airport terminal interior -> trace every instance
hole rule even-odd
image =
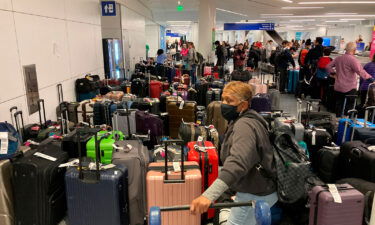
[[[375,225],[375,1],[364,0],[66,0],[0,0],[0,225],[291,225]]]

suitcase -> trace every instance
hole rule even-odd
[[[211,89],[207,91],[206,96],[206,106],[207,106],[213,101],[215,96],[213,91]]]
[[[196,102],[191,102],[187,101],[183,102],[175,101],[168,101],[167,104],[167,111],[169,115],[169,127],[170,135],[173,139],[178,137],[179,128],[182,121],[187,122],[195,122],[196,120]]]
[[[371,182],[375,182],[375,152],[370,150],[374,147],[359,141],[353,141],[351,142],[347,142],[342,145],[340,151],[339,161],[340,165],[340,178],[359,178]]]
[[[268,92],[268,88],[266,84],[250,84],[250,86],[252,90],[253,95],[260,94],[266,94]]]
[[[149,95],[148,84],[145,80],[140,79],[136,79],[132,81],[131,88],[131,93],[134,94],[139,97],[143,98],[148,96]]]
[[[268,92],[270,96],[271,104],[271,111],[279,110],[280,108],[280,94],[279,90],[273,89],[268,89]]]
[[[0,185],[0,224],[5,225],[13,225],[14,223],[13,197],[12,187],[11,185],[12,169],[12,165],[10,161],[8,160],[1,160],[0,163],[0,176],[1,180]]]
[[[150,97],[153,98],[159,98],[163,90],[163,86],[162,82],[158,81],[151,81],[150,84]]]
[[[338,193],[342,199],[342,203],[335,203],[333,196],[327,187],[317,186],[313,188],[310,194],[310,214],[309,225],[323,225],[327,224],[354,225],[362,225],[364,206],[364,195],[346,183],[342,185],[337,185]]]
[[[15,128],[10,124],[6,122],[0,122],[0,160],[3,159],[8,159],[14,157],[17,153],[22,140],[21,139],[22,137],[17,130],[22,131],[18,128]],[[17,113],[16,116],[17,117],[17,115],[21,115],[21,113]],[[18,119],[16,118],[15,118],[16,121]]]
[[[112,122],[114,126],[114,129],[120,131],[128,137],[132,136],[131,135],[136,133],[136,120],[135,116],[136,114],[136,110],[130,110],[122,109],[116,111],[113,116],[113,120]]]
[[[113,155],[112,163],[116,165],[124,165],[128,170],[128,178],[129,202],[130,224],[135,225],[144,224],[144,220],[147,214],[146,201],[146,181],[145,179],[149,162],[150,162],[149,152],[146,146],[143,145],[140,141],[136,140],[128,140],[126,141],[119,141],[115,143],[116,148],[115,149]]]
[[[189,150],[188,155],[188,161],[195,162],[199,163],[202,176],[202,193],[209,188],[216,179],[217,179],[218,175],[218,163],[219,159],[218,157],[218,153],[215,147],[212,142],[206,141],[200,142],[188,142],[187,146]],[[210,209],[207,214],[207,219],[212,219],[215,215],[215,209]]]
[[[197,92],[194,88],[190,88],[188,91],[188,95],[187,97],[188,101],[197,101]]]
[[[290,93],[294,93],[296,92],[297,84],[299,81],[299,70],[289,70],[288,73],[288,82],[287,91]]]
[[[228,125],[228,124],[227,120],[224,119],[221,113],[221,104],[223,103],[216,101],[214,101],[209,104],[207,108],[207,119],[206,124],[208,125],[212,125],[216,128],[218,132],[220,137],[223,137]]]
[[[307,149],[309,153],[310,157],[310,159],[312,162],[313,167],[316,168],[315,166],[317,162],[317,152],[325,146],[330,146],[333,140],[333,139],[330,133],[329,133],[324,129],[314,128],[313,126],[313,128],[305,130],[304,139],[304,141],[307,145]]]
[[[364,126],[360,128],[356,128],[353,130],[354,134],[353,140],[359,140],[364,142],[370,139],[375,139],[375,126],[370,126],[372,125],[368,124],[369,119],[369,113],[371,109],[373,117],[371,121],[371,124],[374,125],[375,106],[371,106],[373,107],[367,107],[365,113],[364,124],[363,124]]]
[[[59,168],[59,165],[68,161],[68,154],[61,150],[60,142],[55,143],[51,141],[48,144],[40,145],[37,149],[28,151],[21,157],[13,161],[13,171],[12,178],[14,202],[14,206],[15,224],[24,225],[36,224],[41,225],[52,225],[57,224],[63,219],[66,214],[66,205],[64,181],[65,168]]]
[[[122,140],[124,140],[124,136],[122,132],[120,131],[111,131],[113,132],[105,131],[99,131],[97,135],[100,140],[101,138],[101,141],[99,145],[100,157],[99,161],[104,164],[111,164],[112,161],[113,147],[112,145],[117,141]],[[87,142],[86,147],[87,151],[86,156],[94,160],[96,159],[96,148],[95,137],[91,137],[91,139]]]
[[[275,128],[277,128],[285,126],[289,128],[293,133],[297,142],[305,140],[304,139],[304,133],[305,129],[302,123],[298,122],[298,120],[294,117],[279,117],[274,120],[274,124]]]
[[[263,112],[271,112],[271,100],[269,95],[267,94],[258,94],[254,96],[251,101],[251,106],[250,108],[258,112],[258,113]]]
[[[218,88],[213,88],[212,90],[214,94],[214,96],[213,100],[215,101],[219,101],[221,100],[222,90]]]
[[[326,129],[333,137],[336,131],[335,126],[336,128],[336,118],[334,114],[327,112],[315,111],[311,111],[312,102],[308,101],[307,102],[307,107],[305,112],[301,112],[300,118],[301,122],[301,123],[305,125],[305,127],[309,127],[312,126],[317,128]]]
[[[106,98],[110,100],[118,102],[122,100],[124,96],[124,92],[122,91],[112,91],[108,93],[105,95],[105,99]]]
[[[333,183],[338,179],[339,159],[340,147],[332,146],[326,146],[316,152],[316,171],[318,175],[318,176],[323,182],[328,183]]]
[[[62,150],[68,153],[68,155],[70,159],[74,158],[78,158],[79,156],[78,150],[77,145],[78,147],[78,141],[81,146],[82,152],[82,156],[86,156],[86,148],[87,142],[91,139],[92,135],[88,134],[82,135],[80,139],[78,140],[76,136],[77,136],[77,132],[75,129],[74,131],[69,133],[63,137],[62,142]]]
[[[65,174],[65,182],[67,198],[68,214],[69,225],[100,225],[107,224],[116,225],[129,224],[128,191],[128,171],[126,167],[118,165],[110,169],[94,170],[90,170],[82,169],[81,164],[78,168],[74,167],[70,167]],[[81,134],[89,133],[95,135],[95,139],[97,140],[97,130],[80,129],[78,137],[79,139]],[[97,159],[96,163],[97,169],[99,166],[99,162]],[[80,152],[80,145],[78,145],[79,150]],[[98,151],[95,155],[99,155]],[[82,163],[82,158],[79,159]]]
[[[202,178],[199,166],[196,162],[184,162],[183,154],[181,154],[181,162],[174,163],[175,167],[172,167],[172,163],[167,163],[168,153],[167,146],[177,142],[177,144],[182,145],[181,141],[172,140],[164,142],[166,152],[165,162],[155,163],[151,163],[146,178],[147,200],[148,210],[154,206],[164,207],[168,206],[190,204],[192,200],[201,195],[202,187]],[[201,215],[193,215],[188,211],[175,211],[173,212],[166,212],[162,214],[163,225],[175,225],[177,220],[179,225],[201,225]],[[174,170],[174,168],[179,165],[181,166],[180,170]]]
[[[164,135],[164,127],[163,120],[156,115],[141,111],[137,111],[135,116],[136,118],[136,129],[137,133],[142,134],[150,134],[150,147],[154,147],[152,146],[158,144],[158,140]]]

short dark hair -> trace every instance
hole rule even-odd
[[[321,37],[317,37],[316,40],[317,43],[321,45],[323,44],[323,38]]]
[[[243,45],[245,44],[242,43],[238,44],[238,46],[245,46]]]
[[[305,45],[310,46],[312,44],[311,39],[307,39],[305,43]]]
[[[331,49],[327,48],[326,48],[323,50],[324,56],[329,56],[331,53]]]
[[[289,43],[289,41],[285,40],[283,40],[282,43],[282,45],[285,45]]]
[[[162,49],[158,49],[157,54],[158,55],[162,55],[164,52],[164,50]]]
[[[296,52],[297,51],[296,47],[292,47],[291,46],[290,51],[292,51]]]
[[[219,41],[215,41],[214,45],[215,44],[216,45],[220,45],[220,42]]]

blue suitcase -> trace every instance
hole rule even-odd
[[[288,73],[288,82],[287,91],[290,93],[295,93],[296,89],[299,79],[299,70],[289,70]]]
[[[68,210],[68,217],[69,225],[101,225],[105,224],[118,225],[129,224],[128,190],[128,172],[126,167],[118,165],[110,169],[98,170],[88,170],[72,167],[66,172],[65,179],[66,191]],[[97,129],[81,128],[77,131],[79,139],[81,134],[93,133],[98,131]],[[99,164],[99,157],[97,157],[97,167]],[[79,150],[80,152],[80,145],[78,145]],[[97,155],[99,154],[97,150]]]
[[[272,105],[271,102],[270,95],[268,94],[258,94],[253,97],[251,101],[251,109],[252,109],[258,112],[258,113],[263,112],[271,112]]]

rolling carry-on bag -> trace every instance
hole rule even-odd
[[[166,207],[167,206],[190,204],[192,200],[201,195],[202,187],[202,178],[199,165],[195,162],[184,162],[184,154],[181,154],[181,162],[170,163],[168,163],[168,153],[167,146],[175,143],[182,146],[182,141],[174,140],[164,141],[166,155],[165,162],[155,163],[151,163],[146,178],[147,200],[148,210],[154,206]],[[165,212],[162,216],[163,225],[175,225],[177,220],[179,225],[201,225],[201,215],[193,215],[187,211],[176,211],[174,212]]]
[[[202,193],[209,188],[212,184],[218,177],[218,162],[219,160],[218,153],[213,143],[208,141],[204,141],[200,142],[189,142],[187,145],[189,150],[188,155],[188,161],[195,162],[199,163],[201,169],[202,177]],[[215,210],[211,209],[207,212],[207,219],[212,219],[215,215]]]
[[[271,112],[271,103],[270,96],[267,94],[258,94],[254,96],[251,101],[251,109],[252,109],[258,112],[258,113],[263,112]]]
[[[136,114],[136,129],[137,133],[147,135],[145,134],[150,134],[150,145],[154,145],[158,144],[158,139],[164,135],[164,127],[163,120],[156,115],[141,111],[137,111]]]
[[[299,71],[297,70],[289,70],[288,73],[288,84],[287,89],[289,93],[295,93],[298,81],[299,81]]]
[[[364,208],[364,195],[346,183],[341,185],[329,185],[330,188],[323,186],[317,186],[313,188],[309,196],[310,198],[310,214],[309,225],[329,225],[333,224],[348,225],[362,225]]]
[[[364,125],[362,128],[355,128],[353,132],[354,132],[354,139],[352,140],[359,140],[364,142],[369,139],[375,139],[375,129],[374,122],[375,110],[375,106],[370,106],[372,107],[367,107],[365,112]],[[371,124],[368,123],[370,110],[372,110],[372,117]]]
[[[123,140],[124,140],[124,136],[122,132],[120,131],[111,131],[113,132],[105,131],[99,131],[97,135],[101,141],[99,145],[100,158],[99,161],[104,164],[111,164],[112,160],[113,149],[113,145],[116,141]],[[96,146],[95,137],[91,137],[91,138],[87,143],[86,147],[87,151],[87,157],[92,158],[90,159],[96,160]]]
[[[114,129],[120,131],[128,137],[131,137],[131,135],[136,133],[136,110],[132,110],[120,109],[115,112],[113,116],[113,121]]]
[[[304,137],[304,141],[307,145],[307,149],[309,153],[310,157],[310,159],[312,162],[313,168],[316,162],[316,157],[318,150],[322,149],[325,146],[330,146],[332,143],[333,139],[330,133],[325,130],[326,129],[321,129],[313,127],[306,130],[305,131]]]
[[[333,183],[337,180],[338,176],[339,162],[340,147],[334,146],[326,146],[316,152],[316,162],[312,164],[317,166],[315,166],[315,171],[316,171],[319,178],[324,182],[329,183]]]
[[[150,162],[149,152],[146,146],[145,146],[138,140],[127,140],[125,141],[117,141],[115,144],[115,149],[113,155],[112,163],[116,165],[125,165],[128,169],[128,175],[129,205],[130,224],[135,225],[144,224],[144,220],[147,214],[146,197],[146,181],[145,179],[149,162]]]
[[[93,170],[87,169],[88,165],[84,166],[80,156],[78,168],[74,167],[70,167],[65,174],[65,181],[67,200],[69,225],[101,225],[105,224],[118,225],[129,224],[128,191],[128,171],[126,167],[119,165],[113,165],[109,168],[101,167],[98,160],[96,162]],[[79,140],[81,134],[89,133],[94,136],[94,143],[100,143],[97,134],[98,130],[89,128],[79,128],[77,132]],[[95,146],[97,158],[99,160],[99,145]],[[81,152],[80,145],[78,145],[79,152]]]
[[[271,104],[271,108],[272,112],[274,110],[279,110],[280,108],[280,91],[276,89],[269,89],[268,92],[270,96]]]
[[[56,225],[63,219],[66,214],[66,205],[64,181],[65,168],[59,168],[60,164],[67,162],[68,158],[68,154],[60,149],[62,148],[52,141],[47,144],[41,145],[36,149],[28,151],[21,157],[13,161],[13,174],[12,178],[14,202],[15,224],[24,225],[36,224],[41,225]]]
[[[339,159],[340,171],[340,178],[359,178],[371,182],[375,182],[375,154],[374,147],[359,141],[354,141],[350,142],[347,142],[342,145],[340,151]]]
[[[150,84],[150,97],[153,98],[159,98],[163,90],[163,86],[162,82],[158,81],[151,81]]]
[[[62,142],[62,150],[68,153],[68,155],[70,159],[74,158],[78,158],[79,154],[78,153],[78,147],[77,149],[78,143],[81,145],[82,152],[82,156],[86,156],[86,147],[87,143],[92,137],[92,135],[88,134],[82,134],[81,138],[78,141],[77,136],[77,130],[74,130],[63,137]]]
[[[167,111],[169,115],[169,128],[170,136],[173,138],[178,138],[178,134],[180,125],[182,121],[187,122],[195,122],[196,120],[196,102],[182,101],[168,101],[167,104]]]
[[[13,225],[14,223],[14,218],[13,199],[13,195],[11,182],[12,172],[12,165],[10,161],[8,160],[1,160],[0,163],[0,181],[1,179],[0,186],[0,224],[5,225]]]
[[[304,136],[305,128],[301,122],[300,121],[300,116],[302,108],[302,103],[303,102],[299,101],[297,103],[297,110],[298,118],[288,116],[284,116],[281,114],[282,116],[280,117],[275,118],[274,123],[275,128],[277,128],[285,126],[289,128],[292,132],[297,142],[302,141],[304,140]]]
[[[207,91],[206,96],[206,106],[207,106],[213,101],[215,96],[214,97],[214,93],[211,89]]]
[[[223,117],[221,113],[221,105],[222,103],[218,101],[213,101],[215,102],[210,103],[207,108],[207,119],[206,124],[212,125],[216,128],[218,132],[220,137],[222,137],[227,129],[228,123]]]

